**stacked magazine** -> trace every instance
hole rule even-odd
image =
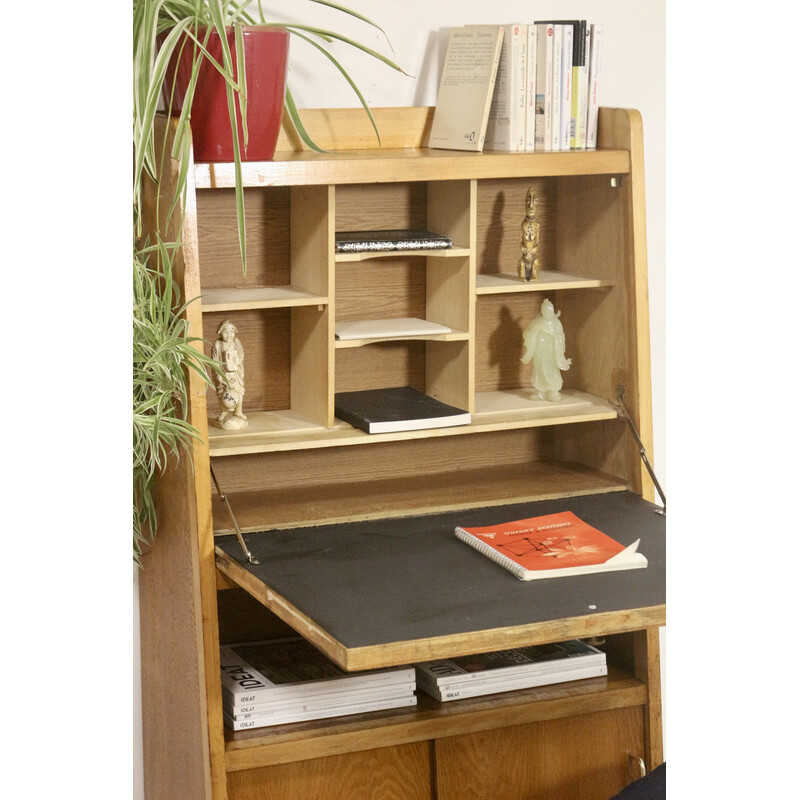
[[[233,731],[416,705],[414,666],[408,666],[353,673],[343,671],[303,638],[293,638],[221,647],[221,668],[224,720]]]
[[[506,650],[415,664],[418,689],[442,702],[607,675],[606,654],[595,647],[577,639],[564,642]]]

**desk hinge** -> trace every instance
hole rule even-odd
[[[637,443],[642,460],[658,493],[661,498],[663,504],[663,508],[657,508],[655,512],[666,516],[666,500],[665,495],[650,463],[644,446],[623,399],[625,390],[622,384],[617,387],[617,395],[619,403],[617,407],[620,415],[625,419],[632,434]]]
[[[254,558],[246,545],[226,493],[223,492],[214,472],[213,467],[210,467],[211,476],[221,501],[225,506],[233,523],[234,529],[247,561],[251,564],[256,565],[260,563],[258,559]]]

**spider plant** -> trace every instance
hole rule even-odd
[[[181,305],[178,288],[170,272],[171,259],[167,251],[170,247],[159,241],[155,246],[134,250],[133,265],[133,539],[134,558],[139,564],[143,546],[150,543],[157,527],[154,501],[152,491],[159,473],[164,467],[169,456],[190,455],[191,439],[200,437],[197,430],[187,421],[185,411],[188,407],[189,370],[195,370],[209,386],[207,369],[219,371],[217,364],[193,345],[200,340],[188,334],[188,322],[183,315],[186,304]],[[151,257],[158,255],[159,268],[150,267]]]
[[[199,68],[204,61],[212,65],[226,79],[233,148],[239,240],[243,268],[246,272],[246,250],[243,195],[241,183],[241,157],[236,129],[236,104],[238,99],[245,142],[247,138],[245,83],[245,65],[242,57],[241,34],[243,26],[271,24],[264,14],[261,0],[193,0],[133,0],[134,84],[134,204],[140,203],[142,180],[145,173],[155,180],[156,172],[154,132],[154,121],[162,96],[166,95],[166,112],[172,114],[172,87],[165,86],[167,67],[177,48],[190,46],[194,48],[194,74],[178,119],[171,156],[177,159],[187,154],[191,107]],[[379,132],[365,98],[343,66],[329,50],[328,45],[337,41],[371,56],[395,70],[404,71],[390,59],[371,48],[334,31],[314,25],[285,23],[280,26],[318,50],[347,82],[367,114],[379,141]],[[285,108],[299,136],[311,149],[320,150],[304,127],[289,86],[286,87]],[[377,24],[360,14],[328,0],[308,0],[355,18],[386,34]],[[222,64],[211,57],[206,46],[213,31],[219,35],[222,47]],[[234,71],[233,57],[225,33],[225,27],[232,27],[236,36],[237,63]],[[253,14],[248,9],[255,4],[258,12]]]
[[[133,397],[134,559],[139,564],[143,546],[152,541],[157,529],[153,490],[158,476],[170,456],[191,455],[191,440],[199,434],[188,422],[188,370],[195,370],[208,383],[207,369],[219,368],[196,347],[197,339],[190,336],[184,313],[188,301],[180,298],[171,267],[183,243],[172,240],[170,233],[181,229],[180,221],[173,218],[184,206],[190,145],[189,129],[192,100],[200,66],[205,60],[225,78],[234,150],[237,218],[242,267],[246,272],[246,250],[243,195],[235,109],[238,101],[246,143],[245,66],[241,58],[235,66],[224,28],[234,27],[237,54],[242,54],[241,34],[242,26],[269,23],[258,0],[256,15],[249,12],[250,0],[133,0],[133,144],[134,168],[133,191],[134,254],[133,343]],[[172,117],[172,87],[165,85],[168,65],[177,47],[193,47],[193,77],[182,109],[175,123],[172,149],[157,148],[155,120],[160,107]],[[154,244],[143,241],[142,202],[144,180],[158,181],[157,152],[176,159],[180,169],[166,215],[157,213],[154,218],[165,220],[163,230],[148,231]],[[377,127],[363,95],[327,46],[336,41],[371,55],[392,68],[403,71],[385,56],[347,37],[315,25],[280,24],[292,34],[317,48],[352,88],[369,117],[379,141]],[[286,111],[301,139],[312,149],[320,150],[305,129],[288,85],[285,100]],[[354,17],[384,32],[371,21],[356,12],[328,0],[308,0]],[[222,64],[211,57],[205,45],[214,30],[221,37]]]

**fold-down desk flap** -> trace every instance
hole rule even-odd
[[[375,520],[245,534],[246,544],[259,564],[248,563],[235,536],[217,538],[217,567],[347,670],[367,669],[571,638],[610,634],[665,624],[665,518],[655,512],[656,506],[627,491],[409,517]],[[567,510],[572,512],[626,546],[640,538],[639,551],[647,557],[647,568],[524,582],[454,537],[454,526],[480,526]]]

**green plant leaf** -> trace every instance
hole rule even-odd
[[[354,40],[332,31],[311,26],[288,24],[285,27],[292,32],[303,31],[317,36],[322,38],[340,41],[358,50],[362,51],[405,75],[408,75],[402,68],[389,58],[370,48]]]
[[[320,5],[321,5],[330,7],[358,19],[379,30],[384,36],[393,52],[395,52],[384,29],[372,20],[353,10],[328,0],[310,0]]]
[[[358,98],[370,121],[375,132],[378,141],[380,144],[380,135],[372,113],[365,99],[355,83],[347,72],[331,53],[312,39],[295,30],[295,35],[306,41],[321,52],[324,56],[330,60],[343,76],[350,86]]]
[[[311,139],[304,126],[290,90],[287,86],[286,92],[285,103],[287,111],[298,134],[306,145],[317,152],[325,152]]]

